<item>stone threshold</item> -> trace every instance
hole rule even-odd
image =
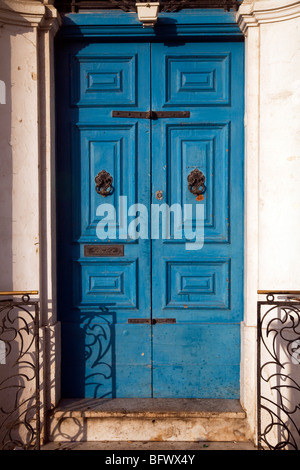
[[[238,400],[234,399],[178,399],[174,398],[170,399],[166,398],[120,398],[110,399],[107,398],[103,399],[62,399],[58,406],[52,411],[56,418],[62,417],[83,418],[145,418],[149,419],[168,418],[175,418],[179,419],[192,418],[201,418],[246,419],[246,414]]]
[[[251,451],[258,450],[254,443],[249,441],[245,442],[207,442],[203,441],[197,442],[178,442],[174,441],[164,442],[139,442],[120,442],[114,441],[116,442],[50,442],[42,446],[41,450],[81,450],[85,451],[89,450],[108,451],[106,452],[139,451],[145,452],[154,451],[168,451],[172,452],[177,451],[182,451],[219,450],[223,451],[226,450]]]
[[[49,422],[49,441],[71,442],[78,441],[84,442],[137,441],[157,441],[161,442],[172,441],[182,442],[209,441],[247,441],[251,440],[245,411],[241,407],[239,400],[215,399],[178,399],[156,398],[151,399],[137,398],[121,398],[107,399],[63,399],[56,408],[51,411]]]

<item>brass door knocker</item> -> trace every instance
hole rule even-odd
[[[206,190],[205,181],[205,177],[203,173],[198,169],[196,168],[189,174],[187,178],[188,184],[188,188],[191,193],[197,196],[204,194]]]
[[[97,193],[104,197],[106,197],[112,194],[114,189],[112,185],[113,181],[113,178],[107,171],[103,170],[99,172],[95,178],[96,187],[95,188]]]

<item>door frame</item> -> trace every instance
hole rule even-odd
[[[59,47],[60,41],[73,41],[96,40],[100,42],[108,41],[113,42],[125,41],[132,42],[162,42],[168,40],[168,42],[176,41],[179,42],[210,42],[214,41],[223,42],[244,42],[244,37],[235,20],[234,14],[222,11],[200,10],[188,10],[177,13],[163,13],[159,15],[159,19],[155,29],[149,28],[143,28],[141,24],[138,20],[136,14],[113,10],[108,13],[72,13],[65,15],[63,18],[62,26],[55,37],[56,47]]]
[[[73,13],[65,14],[62,20],[62,24],[56,36],[55,40],[66,39],[89,39],[91,38],[115,40],[117,41],[121,38],[129,38],[135,41],[147,41],[156,40],[159,42],[166,40],[179,39],[205,40],[236,41],[244,42],[244,35],[236,22],[234,12],[224,12],[223,10],[189,9],[174,13],[164,12],[160,13],[155,28],[144,28],[137,18],[137,14],[132,12],[124,12],[120,10],[111,10],[103,12],[83,13]]]

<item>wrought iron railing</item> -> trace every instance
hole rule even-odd
[[[26,449],[40,449],[40,406],[39,365],[39,302],[30,300],[30,295],[37,295],[37,291],[29,292],[0,292],[0,306],[0,450]]]
[[[127,12],[132,11],[136,11],[136,0],[55,0],[54,4],[57,9],[62,12],[78,12],[84,10],[120,9]],[[182,9],[193,9],[198,8],[213,9],[217,8],[229,11],[232,9],[236,11],[239,7],[242,0],[160,0],[160,11],[179,11]],[[151,2],[156,0],[150,0]]]
[[[263,450],[300,450],[300,291],[258,291],[258,293],[266,295],[266,299],[258,302],[258,339],[257,343],[258,347],[257,369],[258,381],[257,403],[258,417],[258,449]]]

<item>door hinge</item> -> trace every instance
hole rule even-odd
[[[146,318],[130,318],[129,320],[128,318],[128,323],[133,324],[140,324],[144,323],[154,325],[160,323],[176,323],[176,319],[174,318],[158,318],[154,319]]]
[[[153,119],[151,120],[162,118],[189,118],[190,116],[190,112],[188,111],[149,111],[145,112],[139,111],[112,111],[112,117],[126,118],[147,119]]]

